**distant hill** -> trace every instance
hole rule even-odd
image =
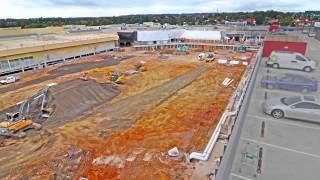
[[[255,12],[244,12],[222,13],[203,13],[181,14],[157,14],[135,15],[130,15],[114,17],[89,17],[67,18],[43,18],[21,19],[0,19],[0,28],[16,27],[27,28],[38,28],[52,26],[59,26],[76,24],[78,25],[97,26],[101,25],[120,24],[124,23],[129,24],[141,23],[146,22],[157,22],[163,24],[165,23],[183,25],[183,24],[196,25],[217,24],[222,23],[227,20],[228,21],[240,21],[249,18],[253,18],[256,20],[256,24],[259,25],[268,24],[269,21],[273,19],[280,19],[279,23],[286,26],[293,25],[294,19],[300,19],[298,18],[309,19],[315,21],[320,21],[320,11],[292,12],[264,11],[257,11]]]

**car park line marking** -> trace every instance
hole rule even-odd
[[[271,144],[264,142],[252,139],[246,138],[241,138],[241,140],[252,142],[258,144],[265,145],[263,146],[268,146],[274,148],[283,150],[292,152],[296,153],[301,154],[315,158],[316,158],[320,159],[320,155],[313,154],[300,151],[284,147],[272,144]]]
[[[231,173],[232,176],[245,180],[254,180],[249,178],[248,178],[234,173]]]
[[[269,121],[281,124],[289,125],[294,126],[305,128],[310,129],[316,130],[320,130],[320,126],[319,128],[315,127],[312,127],[303,125],[295,124],[297,123],[284,122],[281,120],[276,120],[268,118],[264,118],[254,115],[252,115],[248,114],[247,117],[249,117],[257,119],[264,121]]]

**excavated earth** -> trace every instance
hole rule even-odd
[[[60,125],[65,123],[70,120],[95,107],[112,99],[120,93],[120,89],[116,86],[110,83],[105,83],[103,84],[95,82],[94,80],[84,81],[78,79],[69,81],[68,81],[50,88],[48,94],[50,99],[47,106],[54,109],[52,115],[46,120],[45,127],[52,128]]]
[[[48,94],[49,100],[47,106],[53,110],[51,116],[47,119],[38,119],[44,128],[40,133],[32,133],[29,137],[10,146],[0,148],[0,161],[1,167],[0,176],[4,179],[77,179],[85,177],[91,180],[98,179],[154,179],[170,179],[175,178],[188,179],[192,165],[185,161],[186,153],[193,151],[201,151],[215,128],[216,124],[237,84],[240,80],[245,68],[240,66],[227,67],[222,65],[197,63],[197,65],[188,67],[180,73],[156,85],[146,84],[147,88],[136,93],[122,95],[122,89],[128,90],[144,84],[133,80],[134,78],[143,80],[148,78],[145,74],[151,73],[152,70],[133,77],[123,89],[110,83],[99,83],[94,80],[84,81],[76,79],[63,82],[49,88]],[[227,88],[221,87],[221,83],[226,76],[235,79],[235,84]],[[169,149],[177,146],[180,152],[179,157],[171,158],[165,154]],[[153,67],[165,65],[170,67],[170,62],[162,62]],[[180,67],[185,67],[189,62],[183,62]],[[161,67],[154,71],[162,72]],[[137,82],[137,86],[131,82]]]
[[[109,66],[116,65],[125,60],[131,58],[131,56],[127,56],[129,57],[124,57],[120,59],[117,59],[109,57],[104,60],[100,61],[89,62],[73,64],[65,65],[63,65],[54,70],[50,71],[48,75],[32,80],[21,83],[13,84],[12,85],[8,87],[0,88],[0,93],[3,93],[17,90],[18,89],[28,86],[40,83],[49,80],[55,79],[55,78],[74,73],[84,71],[95,68]]]

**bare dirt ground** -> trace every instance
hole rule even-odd
[[[60,77],[65,75],[72,74],[78,72],[84,71],[95,68],[109,66],[119,64],[119,62],[126,59],[131,57],[128,57],[120,59],[115,59],[110,57],[106,58],[106,59],[98,61],[86,61],[82,63],[77,63],[60,66],[57,68],[55,68],[48,72],[46,75],[39,78],[33,79],[32,80],[14,84],[12,84],[6,87],[0,88],[0,93],[5,93],[10,91],[14,91],[21,88],[28,86],[37,84]]]
[[[62,123],[50,125],[42,131],[22,140],[15,141],[10,145],[0,148],[0,176],[4,179],[77,179],[82,176],[91,179],[168,179],[176,178],[189,179],[192,173],[193,164],[185,161],[186,153],[193,151],[201,151],[204,147],[214,129],[216,124],[245,68],[241,66],[224,66],[213,63],[207,64],[196,62],[193,56],[171,56],[167,61],[160,60],[154,55],[133,57],[114,66],[96,68],[89,70],[91,80],[85,84],[76,80],[70,82],[78,85],[70,89],[63,89],[66,79],[76,78],[70,75],[58,84],[56,93],[61,90],[60,101],[65,103],[54,110],[60,115],[53,115],[51,121],[58,119],[69,120]],[[122,71],[131,70],[134,64],[142,60],[147,62],[148,71],[127,77],[119,88],[121,92],[118,96],[111,90],[98,83],[107,83],[106,73],[113,70]],[[166,156],[167,150],[177,146],[181,154],[176,158]],[[232,78],[236,81],[228,88],[221,87],[221,83],[226,76]],[[79,113],[71,110],[78,109]],[[73,107],[74,103],[80,106]]]

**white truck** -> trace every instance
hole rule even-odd
[[[14,83],[18,81],[19,80],[21,79],[17,76],[8,76],[4,79],[0,80],[0,84],[4,85],[7,84]]]
[[[316,69],[316,62],[305,56],[299,53],[294,52],[278,51],[273,51],[270,56],[266,63],[267,63],[267,66],[270,66],[276,69],[279,68],[285,68],[289,69],[302,70],[306,72],[310,72]]]

